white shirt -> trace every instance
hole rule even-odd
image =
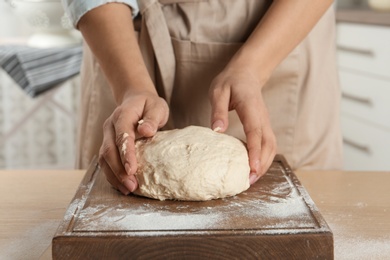
[[[99,6],[109,3],[122,3],[128,5],[132,10],[132,14],[134,18],[139,13],[139,9],[138,5],[137,0],[62,0],[62,3],[67,14],[70,20],[75,27],[82,16],[89,11]]]

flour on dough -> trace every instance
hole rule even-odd
[[[138,165],[136,176],[140,187],[133,193],[147,197],[162,200],[170,199],[179,200],[202,201],[232,196],[242,192],[249,188],[249,175],[250,169],[246,147],[243,142],[231,136],[213,131],[209,128],[194,126],[190,126],[183,129],[156,132],[155,136],[151,138],[138,140],[136,144],[136,154]]]

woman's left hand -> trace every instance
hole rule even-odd
[[[228,65],[213,81],[210,87],[209,96],[212,107],[211,124],[213,129],[219,128],[222,133],[228,128],[228,111],[235,110],[237,113],[243,126],[247,141],[250,169],[250,184],[255,183],[261,176],[265,174],[272,162],[276,153],[276,139],[271,126],[267,109],[263,100],[261,91],[264,83],[261,83],[259,77],[250,68],[243,66]]]

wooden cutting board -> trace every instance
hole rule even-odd
[[[132,195],[124,196],[110,186],[103,173],[95,163],[88,170],[53,239],[52,248],[53,259],[200,259],[262,259],[266,258],[311,259],[333,259],[333,235],[317,208],[282,156],[278,155],[266,175],[242,194],[230,198],[201,202],[159,201]]]

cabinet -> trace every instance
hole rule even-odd
[[[337,23],[337,47],[340,81],[342,92],[341,116],[344,147],[344,170],[390,170],[390,27],[382,26],[346,23]]]

